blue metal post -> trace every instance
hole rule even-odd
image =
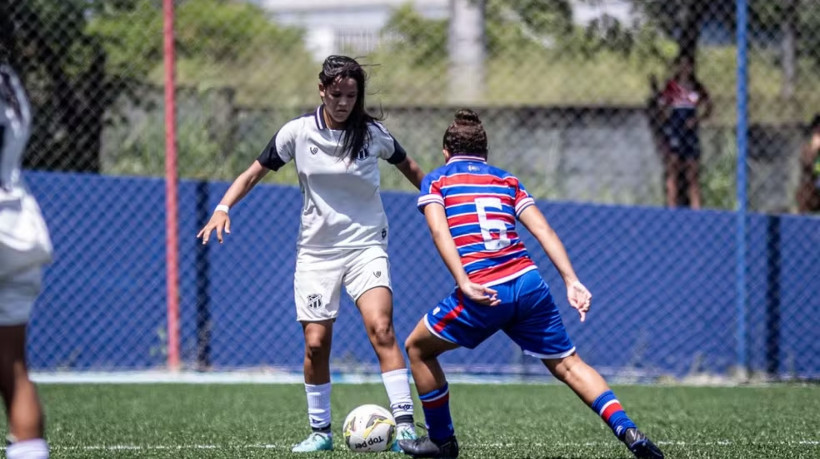
[[[736,190],[737,205],[736,220],[736,318],[737,322],[736,331],[736,363],[739,370],[744,371],[748,369],[746,318],[746,224],[747,202],[747,141],[748,135],[747,102],[747,71],[747,0],[736,0],[737,40],[737,157]]]

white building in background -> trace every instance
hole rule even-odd
[[[373,50],[381,40],[380,32],[394,10],[409,3],[424,17],[432,19],[444,19],[450,17],[451,7],[451,0],[252,0],[273,14],[274,19],[283,24],[300,27],[306,30],[306,44],[318,59],[345,49],[361,54],[365,54]],[[630,23],[638,19],[633,9],[633,3],[629,0],[570,0],[572,4],[574,22],[580,25],[586,25],[596,19],[610,17],[622,22]]]
[[[354,50],[357,54],[365,54],[376,48],[380,39],[380,32],[389,19],[394,10],[409,3],[423,16],[432,19],[443,19],[449,16],[449,0],[255,0],[264,8],[273,13],[273,17],[280,23],[304,28],[306,32],[306,44],[313,54],[319,59],[344,49]]]

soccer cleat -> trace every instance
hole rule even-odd
[[[625,433],[623,441],[629,449],[637,458],[648,459],[663,459],[664,455],[660,449],[645,436],[642,432],[635,428],[628,428]]]
[[[396,452],[403,452],[399,444],[399,441],[404,440],[414,440],[418,438],[413,425],[411,424],[399,424],[396,429],[396,438],[391,447],[391,451]]]
[[[293,447],[292,452],[305,452],[328,451],[333,450],[333,440],[331,434],[322,432],[312,432],[305,440]]]
[[[419,438],[410,440],[400,440],[399,444],[404,453],[415,458],[447,458],[454,459],[458,457],[459,453],[459,448],[455,436],[452,437],[440,445],[434,442],[428,436],[424,436]]]

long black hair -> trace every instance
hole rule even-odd
[[[463,108],[458,110],[453,121],[447,129],[443,137],[443,147],[449,151],[451,155],[458,156],[458,155],[477,156],[487,158],[488,152],[488,145],[487,134],[477,114],[469,109]]]
[[[349,156],[352,161],[367,143],[369,134],[368,124],[380,119],[368,113],[365,107],[365,89],[367,74],[360,64],[354,59],[346,56],[332,55],[325,59],[319,77],[321,84],[326,88],[341,79],[352,78],[356,81],[358,94],[355,104],[344,126],[343,149]]]

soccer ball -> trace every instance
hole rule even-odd
[[[372,404],[365,404],[353,409],[347,416],[343,425],[343,431],[345,442],[350,449],[355,452],[378,452],[388,450],[395,439],[396,423],[390,411],[378,405]]]

